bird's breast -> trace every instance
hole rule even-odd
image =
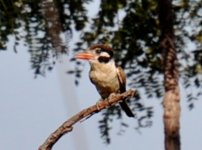
[[[93,71],[91,70],[89,75],[92,83],[95,85],[98,91],[102,98],[107,98],[111,93],[115,93],[119,92],[119,81],[117,76],[116,71],[111,70],[109,71],[110,70],[102,71]]]

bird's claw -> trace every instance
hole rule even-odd
[[[100,108],[100,105],[99,100],[96,104],[97,109],[99,112]]]
[[[110,104],[111,106],[110,100],[114,98],[116,95],[115,93],[111,93],[107,99],[107,101],[110,107]]]

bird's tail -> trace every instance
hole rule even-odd
[[[121,104],[120,105],[121,107],[125,112],[128,117],[135,117],[135,116],[132,111],[129,107],[127,103],[124,101],[119,103]]]

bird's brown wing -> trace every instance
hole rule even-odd
[[[120,93],[122,93],[126,91],[126,76],[122,68],[118,66],[117,67],[117,74],[120,85]]]
[[[121,67],[117,67],[117,75],[119,80],[120,86],[120,93],[122,93],[126,91],[126,76],[122,68]],[[125,100],[124,99],[121,103],[120,101],[120,105],[121,107],[129,117],[135,117],[135,116],[129,107]]]

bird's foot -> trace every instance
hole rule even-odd
[[[100,108],[100,105],[99,100],[96,104],[97,109],[99,112]]]
[[[111,106],[110,100],[114,98],[116,95],[116,93],[111,93],[107,99],[107,101],[110,107],[110,104]]]
[[[109,99],[114,99],[112,98],[116,97],[116,93],[111,93],[108,98]]]

